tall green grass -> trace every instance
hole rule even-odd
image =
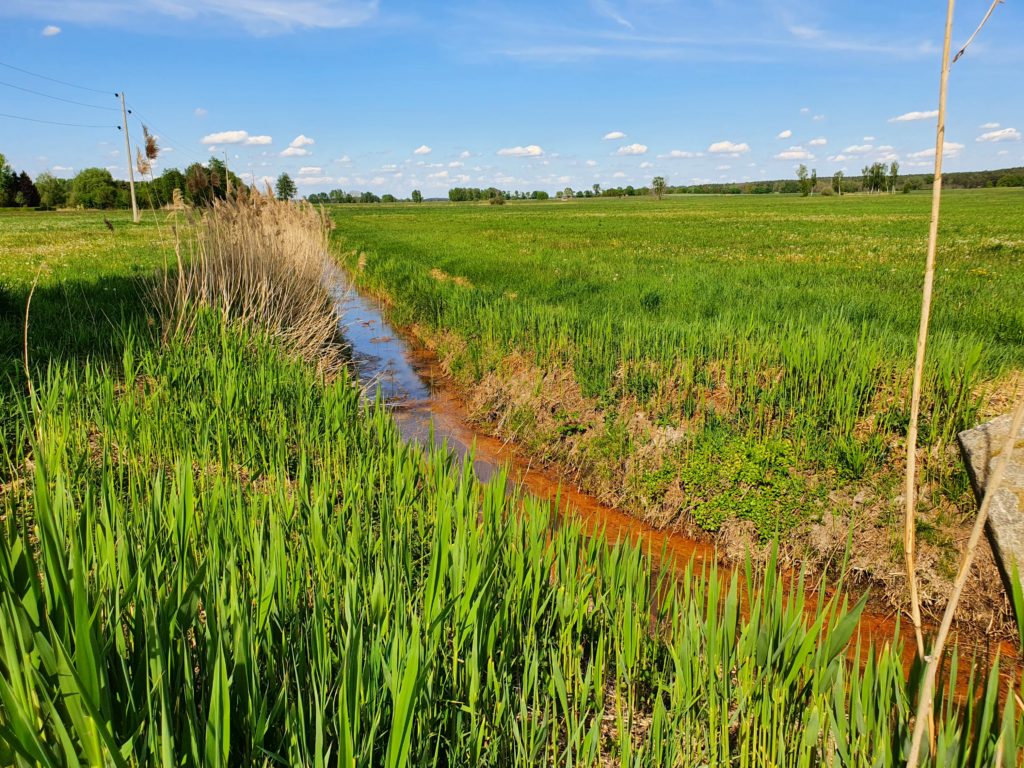
[[[329,381],[256,330],[225,326],[217,313],[202,310],[189,337],[173,337],[163,348],[129,334],[119,365],[53,364],[36,383],[36,400],[24,400],[11,457],[27,481],[0,496],[0,763],[18,765],[523,765],[739,766],[899,765],[907,749],[916,674],[906,683],[898,642],[871,651],[862,669],[855,629],[863,605],[821,598],[808,612],[803,583],[782,584],[771,566],[763,579],[699,571],[660,575],[637,547],[585,537],[575,519],[558,519],[549,504],[506,495],[503,481],[480,485],[468,464],[404,445],[385,410],[365,406],[345,376]],[[940,693],[935,766],[993,765],[999,751],[1010,766],[1024,742],[1024,726],[1011,695],[1001,706],[995,667],[963,705]]]
[[[394,321],[458,335],[464,344],[450,362],[463,381],[473,385],[501,368],[512,352],[523,353],[544,371],[571,370],[583,394],[609,415],[624,401],[659,424],[684,429],[690,440],[685,455],[671,458],[679,472],[693,474],[702,446],[720,443],[724,431],[737,454],[774,443],[786,443],[795,474],[818,474],[829,488],[872,474],[904,437],[909,417],[909,386],[919,303],[919,264],[927,220],[926,199],[825,200],[708,198],[664,201],[594,201],[577,204],[508,206],[498,211],[475,207],[438,206],[375,212],[337,211],[337,237],[348,251],[347,264],[363,286],[388,296]],[[962,472],[953,449],[956,433],[975,424],[982,405],[980,387],[1024,363],[1024,315],[1018,298],[1024,286],[1024,232],[1019,215],[1021,196],[984,193],[951,196],[947,208],[951,243],[944,252],[922,404],[922,444],[944,447],[924,459],[926,477],[935,483]],[[800,502],[760,516],[736,509],[730,513],[753,518],[766,536],[807,510]],[[470,286],[437,278],[437,271],[466,278]]]

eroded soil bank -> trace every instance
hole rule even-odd
[[[653,560],[680,571],[692,561],[697,568],[714,564],[726,569],[736,565],[736,558],[727,556],[712,537],[690,536],[678,530],[660,529],[583,491],[559,472],[558,466],[539,461],[512,440],[496,437],[476,428],[468,403],[473,395],[462,392],[445,370],[442,360],[410,331],[398,331],[388,323],[382,303],[357,291],[344,274],[338,273],[335,294],[342,330],[359,384],[368,400],[378,397],[389,407],[403,437],[412,443],[445,445],[460,459],[471,455],[476,475],[485,481],[507,472],[507,483],[525,489],[538,498],[555,501],[564,513],[577,515],[589,531],[605,533],[609,541],[626,540],[642,543]],[[914,654],[914,640],[909,620],[900,620],[884,595],[873,594],[859,624],[864,654],[868,654],[868,643],[889,643],[898,633],[902,637],[905,666],[909,670]],[[999,656],[1007,680],[1019,675],[1015,642],[1004,634],[968,621],[958,623],[955,636],[963,655],[987,661]],[[967,674],[962,674],[962,693],[967,694]],[[756,560],[764,554],[763,548],[752,553]]]

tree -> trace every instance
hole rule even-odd
[[[40,196],[36,187],[27,173],[23,171],[17,176],[17,181],[16,204],[27,207],[37,207],[40,203]]]
[[[600,196],[601,194],[601,186],[599,183],[595,183],[592,187],[594,195],[596,196]]]
[[[9,206],[13,205],[15,196],[17,192],[17,178],[12,167],[8,164],[4,155],[0,152],[0,207]]]
[[[806,165],[800,164],[797,171],[797,175],[799,182],[799,189],[802,196],[809,196],[811,189],[811,184],[810,179]]]
[[[566,187],[563,192],[562,195],[564,199],[571,199],[574,195],[573,191],[571,187]]]
[[[385,194],[381,196],[381,202],[386,203],[393,203],[397,202],[396,197],[392,194]]]
[[[889,185],[891,193],[895,193],[898,180],[899,167],[899,163],[895,160],[891,162],[889,169]]]
[[[79,172],[72,181],[69,201],[72,206],[98,209],[113,208],[117,201],[117,187],[108,169],[100,168],[86,168]]]
[[[153,180],[151,187],[154,192],[154,203],[158,206],[170,204],[174,198],[174,190],[178,189],[183,197],[187,190],[186,175],[176,168],[168,168],[160,176]]]
[[[48,172],[44,172],[36,178],[35,185],[39,192],[41,205],[48,208],[57,208],[65,205],[67,201],[69,184],[67,180],[55,176]]]
[[[277,200],[289,200],[293,199],[297,192],[297,188],[295,183],[292,179],[286,172],[282,172],[277,179],[275,189]]]
[[[661,200],[665,192],[667,185],[665,178],[662,176],[657,176],[652,179],[651,187],[654,193],[659,200]]]
[[[844,174],[843,171],[837,171],[833,177],[833,188],[836,193],[840,196],[842,195],[842,186]]]
[[[816,169],[812,169],[811,174],[811,180],[810,178],[811,186],[810,188],[812,195],[817,184],[817,174]]]
[[[411,194],[411,198],[412,202],[417,203],[421,203],[423,200],[423,196],[420,190],[414,189]]]

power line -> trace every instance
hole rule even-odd
[[[75,105],[96,109],[112,111],[116,111],[116,108],[92,104],[64,98],[16,85],[4,81],[0,81],[0,85],[19,90],[25,92],[55,100]]]
[[[77,124],[44,120],[22,116],[3,113],[0,113],[0,117],[23,120],[38,123],[62,126],[84,128],[114,128],[118,126],[104,125],[95,125]]]
[[[36,73],[19,67],[2,62],[0,62],[0,66],[45,80],[81,90],[108,95],[113,91],[97,89],[72,83]]]

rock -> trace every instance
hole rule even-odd
[[[1010,595],[1010,575],[1015,562],[1024,584],[1024,429],[1018,434],[1011,461],[999,490],[990,504],[987,531],[998,564]],[[1000,459],[1008,437],[1012,419],[1010,414],[958,434],[958,439],[976,497],[979,505],[984,496],[988,480]]]

